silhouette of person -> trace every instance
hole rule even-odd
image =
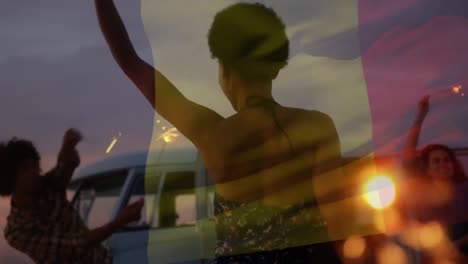
[[[57,165],[49,172],[41,177],[40,156],[32,142],[27,140],[13,139],[6,144],[0,144],[0,196],[11,196],[11,206],[4,234],[7,241],[12,247],[26,254],[37,263],[112,263],[111,252],[100,244],[116,230],[131,222],[139,219],[143,200],[134,203],[123,209],[116,219],[101,227],[91,230],[87,228],[79,214],[67,200],[66,195],[66,187],[75,169],[80,164],[80,158],[75,146],[81,141],[82,137],[78,130],[70,129],[64,135],[62,146],[58,156]]]
[[[312,261],[319,263],[336,263],[340,261],[332,243],[318,243],[345,238],[346,228],[336,214],[340,210],[326,205],[332,202],[332,195],[345,187],[340,168],[341,156],[339,139],[333,120],[322,112],[283,106],[272,97],[272,84],[282,68],[288,63],[289,42],[285,32],[285,26],[274,10],[258,3],[236,3],[217,13],[208,34],[208,43],[212,56],[219,61],[219,84],[236,113],[227,119],[212,110],[189,100],[159,71],[141,59],[135,50],[112,0],[95,0],[100,27],[115,59],[123,71],[136,86],[158,113],[172,124],[197,147],[215,184],[215,212],[217,216],[217,244],[215,249],[216,263],[304,263]]]

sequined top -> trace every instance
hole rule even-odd
[[[299,204],[282,208],[278,208],[257,203],[243,204],[227,200],[215,193],[214,206],[216,218],[217,241],[215,252],[216,256],[225,256],[275,250],[306,245],[328,241],[328,237],[326,223],[320,215],[320,213],[314,201],[305,201]]]

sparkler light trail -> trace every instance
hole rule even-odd
[[[106,150],[106,154],[109,154],[112,150],[118,141],[119,137],[120,138],[122,134],[120,131],[118,134],[118,136],[114,136],[112,139],[111,143],[110,144]]]

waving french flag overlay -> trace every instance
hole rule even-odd
[[[364,181],[377,175],[388,163],[379,161],[379,157],[394,156],[402,151],[405,138],[415,116],[418,99],[427,94],[431,95],[430,111],[421,133],[420,144],[440,143],[455,147],[468,147],[468,124],[466,120],[468,110],[468,0],[395,0],[391,1],[375,0],[298,0],[292,1],[272,0],[260,2],[273,8],[286,24],[291,47],[290,61],[274,83],[273,94],[281,104],[309,109],[316,109],[330,115],[336,126],[340,138],[343,157],[354,160],[343,167],[345,175]],[[162,72],[190,99],[208,107],[227,117],[234,113],[218,85],[217,62],[211,59],[207,44],[207,33],[216,12],[238,1],[208,0],[186,1],[178,0],[164,1],[142,0],[142,20],[152,49],[155,67]],[[336,203],[334,210],[338,212],[350,205],[355,206],[360,213],[353,219],[341,218],[343,226],[357,222],[361,225],[358,234],[367,235],[386,231],[375,221],[385,216],[383,212],[368,209],[359,193],[360,187],[352,187],[355,195],[351,202]],[[148,241],[170,240],[177,237],[184,239],[184,234],[180,228],[178,232],[162,235],[150,233]],[[154,135],[150,149],[161,148],[159,124],[155,122]],[[372,160],[368,175],[361,177],[355,176],[363,171],[360,160]],[[201,219],[197,227],[209,233],[210,220]],[[180,259],[189,259],[196,252],[180,252]],[[208,259],[212,251],[202,244],[201,248]],[[170,148],[171,144],[164,144],[162,150]],[[149,259],[156,261],[158,253]],[[343,239],[352,234],[344,232]]]

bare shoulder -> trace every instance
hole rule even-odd
[[[332,118],[327,114],[317,110],[311,110],[296,108],[285,108],[289,115],[291,116],[301,124],[311,129],[315,129],[320,128],[321,131],[327,130],[334,130],[335,128],[334,122]]]
[[[323,123],[333,124],[334,123],[332,119],[328,114],[321,112],[317,110],[303,110],[307,113],[307,117],[314,121],[318,122]]]
[[[285,107],[281,109],[280,119],[286,127],[286,131],[297,144],[302,145],[313,145],[317,143],[327,141],[329,140],[338,141],[338,136],[334,122],[329,115],[320,111],[295,108]]]

